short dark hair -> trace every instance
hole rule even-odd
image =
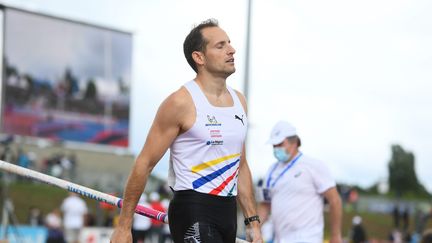
[[[198,72],[196,63],[195,62],[192,57],[192,53],[195,51],[201,51],[201,52],[205,51],[205,48],[208,42],[203,36],[201,31],[206,28],[211,27],[218,27],[219,25],[217,20],[215,19],[208,19],[198,24],[200,25],[195,26],[186,37],[184,42],[183,44],[184,54],[186,58],[187,61],[192,68],[195,72]]]
[[[298,135],[294,135],[294,136],[287,137],[287,140],[292,143],[293,143],[295,142],[299,148],[301,145],[301,141]]]

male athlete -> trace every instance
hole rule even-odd
[[[234,57],[235,50],[231,45],[230,40],[224,30],[219,27],[217,21],[210,19],[193,28],[184,41],[184,54],[189,64],[197,74],[193,80],[188,82],[177,91],[170,95],[160,106],[144,146],[135,163],[125,188],[124,201],[118,224],[111,239],[112,243],[131,242],[131,224],[136,204],[143,190],[150,172],[166,151],[170,148],[170,165],[169,182],[174,191],[174,197],[169,206],[169,224],[174,243],[192,242],[215,243],[234,243],[236,236],[236,198],[240,204],[244,214],[248,240],[255,242],[262,242],[260,229],[252,187],[251,175],[246,159],[244,143],[247,129],[246,102],[244,96],[226,85],[226,79],[235,72]]]

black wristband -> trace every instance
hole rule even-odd
[[[244,222],[246,226],[250,224],[250,223],[254,221],[258,221],[258,223],[260,223],[260,219],[258,215],[255,215],[247,218],[245,218]]]

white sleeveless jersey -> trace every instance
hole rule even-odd
[[[222,196],[237,196],[237,180],[241,154],[247,131],[247,118],[242,105],[235,91],[229,87],[227,87],[230,94],[234,102],[233,107],[216,107],[210,104],[208,100],[196,82],[192,80],[184,85],[192,97],[196,110],[196,120],[192,128],[177,137],[170,147],[170,155],[169,184],[175,191],[192,189],[199,192],[204,193]]]

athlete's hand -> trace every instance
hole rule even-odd
[[[246,240],[250,242],[257,243],[262,243],[264,242],[261,234],[260,224],[256,221],[252,222],[246,227]]]
[[[132,241],[131,229],[126,227],[118,226],[117,226],[112,234],[110,242],[113,243],[131,243]]]
[[[340,234],[336,235],[331,236],[330,241],[330,243],[341,243],[343,242],[342,238]]]

